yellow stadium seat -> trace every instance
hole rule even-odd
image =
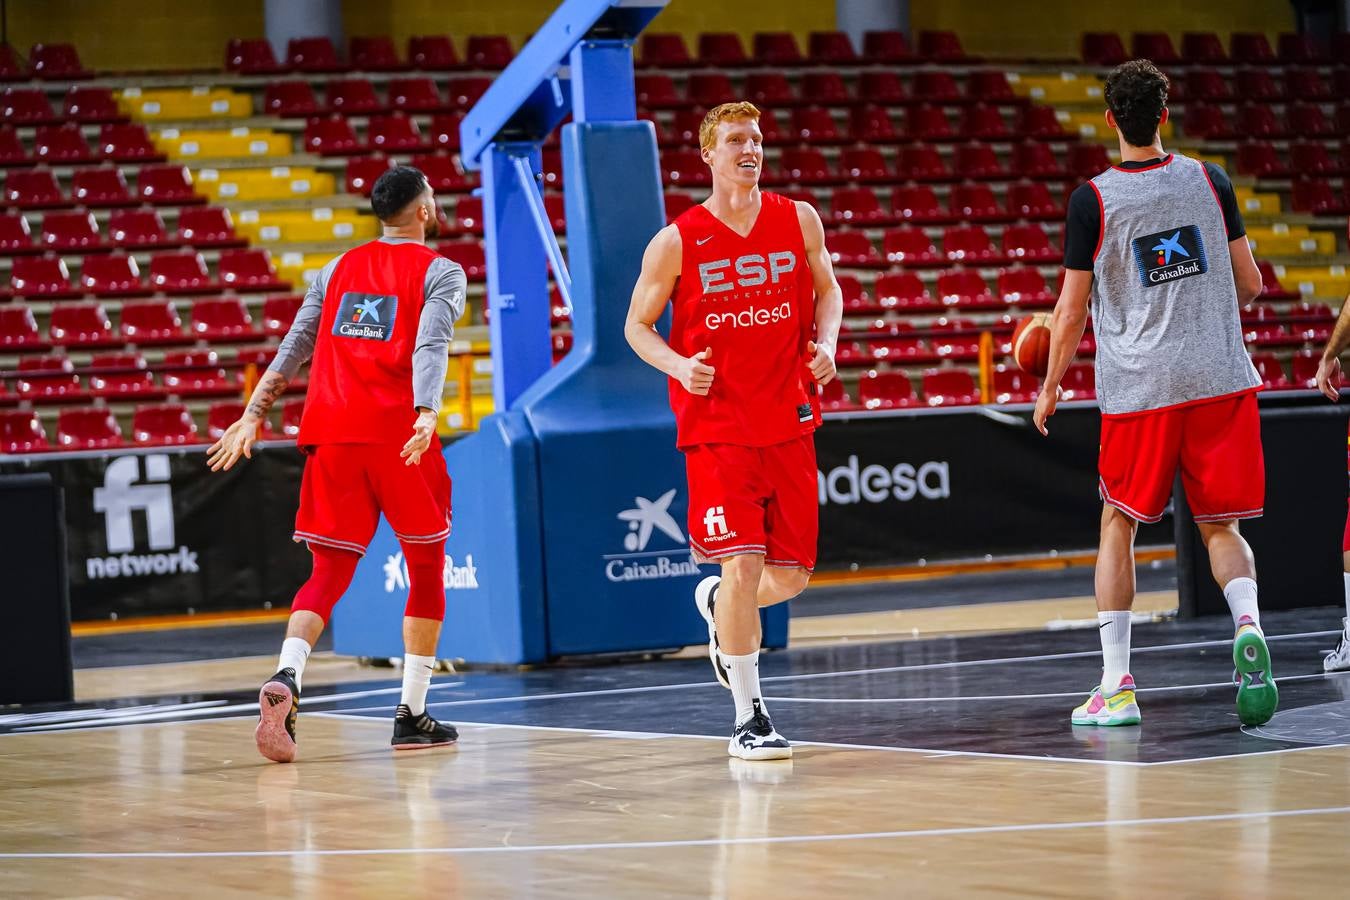
[[[1101,111],[1073,111],[1057,110],[1057,118],[1065,130],[1077,134],[1084,139],[1104,141],[1114,141],[1116,137],[1114,130],[1107,126],[1104,116]],[[1171,137],[1173,130],[1171,120],[1162,124],[1160,131],[1161,136],[1166,139]]]
[[[197,171],[195,180],[200,190],[213,201],[229,200],[254,201],[286,199],[294,197],[322,197],[331,196],[338,192],[335,175],[307,167],[283,167],[264,169],[227,169],[203,168]]]
[[[1237,186],[1235,191],[1239,207],[1244,214],[1253,213],[1258,213],[1266,215],[1273,215],[1281,212],[1280,195],[1273,193],[1258,192],[1249,187]]]
[[[1299,291],[1305,298],[1328,298],[1343,297],[1350,292],[1350,273],[1344,265],[1322,266],[1282,266],[1276,265],[1275,270],[1281,282],[1287,289]]]
[[[374,218],[350,209],[317,208],[310,210],[294,210],[274,211],[242,210],[235,214],[237,232],[253,241],[268,243],[283,242],[362,241],[377,237],[379,225]]]
[[[216,89],[203,86],[194,88],[145,90],[138,88],[128,88],[116,94],[120,107],[133,118],[147,121],[173,119],[243,118],[253,115],[253,102],[250,95],[226,89]]]
[[[1065,72],[1057,75],[1024,75],[1017,73],[1008,73],[1007,78],[1014,92],[1020,96],[1027,97],[1037,102],[1051,105],[1066,104],[1099,103],[1103,101],[1102,83],[1094,76],[1081,76],[1076,73]]]
[[[1328,232],[1312,232],[1305,226],[1290,226],[1282,224],[1276,224],[1271,226],[1249,227],[1247,236],[1254,253],[1261,257],[1314,255],[1333,256],[1337,250],[1335,236]]]
[[[317,254],[312,253],[286,252],[272,257],[280,279],[289,281],[297,287],[310,284],[317,276],[319,272],[336,254],[328,253]]]
[[[290,135],[278,133],[268,130],[256,130],[242,127],[228,130],[195,130],[163,129],[155,135],[155,142],[169,157],[175,159],[285,156],[292,153],[292,139]]]

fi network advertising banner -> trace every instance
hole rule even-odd
[[[116,614],[167,614],[209,610],[257,608],[267,601],[285,608],[308,573],[308,553],[290,540],[298,498],[302,458],[293,447],[281,446],[256,450],[253,459],[227,473],[210,473],[202,450],[161,450],[53,457],[0,464],[4,472],[47,471],[64,491],[72,618],[88,620]]]

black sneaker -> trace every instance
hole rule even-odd
[[[730,689],[729,674],[719,655],[719,643],[717,638],[714,614],[716,590],[721,580],[719,576],[707,576],[696,586],[694,596],[697,609],[707,626],[709,638],[709,656],[718,682],[725,688]]]
[[[730,756],[747,760],[766,760],[791,759],[792,749],[788,741],[778,734],[759,700],[753,701],[753,715],[737,726],[727,748]]]
[[[298,713],[300,692],[295,681],[295,669],[287,667],[279,671],[262,686],[259,695],[260,720],[255,731],[255,740],[258,750],[264,757],[277,762],[290,762],[295,759],[297,752],[295,729]]]
[[[458,734],[455,726],[437,721],[424,711],[420,716],[413,716],[408,705],[401,704],[397,707],[391,744],[396,750],[413,749],[452,744],[457,740]]]

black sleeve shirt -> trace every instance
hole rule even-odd
[[[1068,203],[1064,240],[1064,268],[1092,272],[1094,258],[1101,235],[1102,217],[1096,192],[1089,182],[1075,188]],[[1221,167],[1211,162],[1202,163],[1218,196],[1226,225],[1228,240],[1232,241],[1245,236],[1246,230],[1231,179]],[[1121,164],[1124,169],[1143,168],[1161,163],[1163,158],[1144,161],[1128,161]]]

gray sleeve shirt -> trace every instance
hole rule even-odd
[[[438,257],[429,264],[424,281],[424,304],[421,312],[413,354],[413,393],[415,406],[439,410],[448,364],[448,351],[454,332],[454,324],[464,313],[466,293],[466,279],[462,267],[446,258]],[[327,286],[341,254],[324,266],[307,290],[303,303],[269,367],[290,381],[313,355]]]

